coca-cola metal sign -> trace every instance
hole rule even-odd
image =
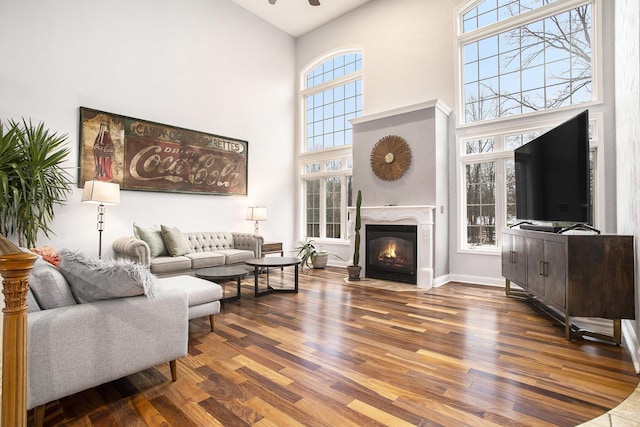
[[[78,186],[83,187],[86,180],[101,180],[119,183],[122,189],[156,191],[237,195],[247,195],[248,142],[241,140],[171,126],[81,107],[80,112],[80,173]]]

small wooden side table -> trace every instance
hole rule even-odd
[[[285,256],[284,255],[283,246],[282,242],[265,242],[262,246],[261,252],[263,255],[267,254],[280,253],[281,257]]]
[[[284,257],[283,245],[282,242],[267,242],[263,243],[261,251],[262,257],[264,257],[264,255],[271,254],[280,253],[280,257]],[[281,267],[281,270],[283,270],[283,267]]]

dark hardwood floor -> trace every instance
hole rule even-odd
[[[385,426],[572,426],[604,414],[631,394],[639,382],[625,348],[591,341],[566,342],[563,327],[540,315],[530,304],[506,297],[502,289],[451,283],[431,291],[407,292],[384,291],[344,283],[345,269],[330,268],[323,270],[305,270],[300,276],[299,294],[274,294],[253,298],[253,278],[244,279],[242,300],[226,303],[223,312],[216,316],[216,333],[208,332],[208,318],[191,321],[189,355],[178,361],[178,382],[171,382],[168,363],[47,405],[45,426]],[[292,281],[292,268],[271,271],[271,282]],[[234,292],[233,284],[229,284],[226,292]]]

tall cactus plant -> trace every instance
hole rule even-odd
[[[356,202],[355,225],[354,229],[355,231],[354,242],[353,265],[347,266],[348,276],[348,280],[359,280],[360,278],[361,266],[359,265],[360,251],[360,242],[361,214],[360,214],[362,199],[361,191],[359,189],[357,196]]]
[[[361,237],[360,238],[361,218],[360,211],[362,200],[361,192],[359,189],[357,196],[356,203],[355,226],[355,245],[353,259],[353,266],[359,266],[360,245],[360,241]]]

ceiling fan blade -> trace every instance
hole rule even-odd
[[[309,4],[312,6],[320,6],[320,1],[318,0],[309,0]]]

